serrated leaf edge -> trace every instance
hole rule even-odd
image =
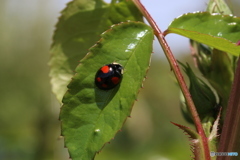
[[[76,69],[82,65],[82,64],[81,60],[82,61],[87,58],[90,53],[91,53],[91,49],[95,47],[104,40],[104,37],[102,37],[103,35],[112,30],[113,27],[123,24],[128,23],[133,23],[131,22],[137,23],[141,23],[145,24],[143,22],[139,21],[125,21],[127,22],[123,22],[116,24],[111,25],[109,29],[104,32],[100,35],[100,39],[91,47],[90,46],[89,51],[79,62],[79,63],[75,69],[74,73],[75,73],[71,79],[72,80],[68,83],[72,83],[71,82],[78,73],[77,74]],[[110,143],[111,140],[114,139],[114,138],[119,131],[121,131],[121,127],[118,131],[118,132],[115,133],[114,137],[110,139],[110,141],[104,143],[102,147],[97,151],[96,152],[92,160],[93,160],[96,155],[96,154],[100,153],[103,148],[104,148],[107,143]],[[138,95],[141,89],[143,89],[143,83],[146,79],[146,76],[143,79],[141,86],[140,86],[138,91],[136,95]],[[152,51],[150,56],[148,68],[146,69],[146,73],[145,75],[147,75],[147,73],[150,67],[152,53]],[[65,140],[64,142],[64,147],[67,148],[69,154],[69,158],[72,158],[70,154],[69,150],[66,145]],[[122,124],[122,126],[124,125],[127,119],[128,118],[131,118],[130,114],[128,117],[127,116],[126,118]],[[63,138],[66,137],[62,134],[62,130],[61,128],[61,132],[60,134],[62,135],[59,135]],[[137,100],[136,98],[135,100],[132,104],[131,111],[133,106]],[[59,117],[59,119],[60,123],[61,121],[61,127],[63,122]],[[61,112],[61,110],[64,104],[63,104],[60,110],[60,114]],[[68,88],[67,93],[69,90]]]

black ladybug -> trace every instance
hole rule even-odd
[[[98,88],[104,90],[108,90],[112,89],[118,85],[119,85],[122,79],[123,69],[122,65],[121,65],[117,63],[113,62],[113,63],[105,65],[98,70],[95,76],[95,83]]]

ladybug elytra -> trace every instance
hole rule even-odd
[[[95,83],[98,88],[104,90],[108,90],[112,89],[118,85],[119,85],[122,79],[123,69],[123,68],[120,64],[113,62],[113,63],[105,65],[98,70],[95,76]]]

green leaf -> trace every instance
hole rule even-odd
[[[205,73],[203,73],[213,87],[217,92],[220,97],[223,104],[222,105],[226,107],[228,101],[232,83],[233,82],[234,74],[233,70],[232,69],[231,60],[228,55],[224,52],[214,49],[213,49],[211,57],[211,66],[209,67],[209,71]],[[223,115],[225,111],[225,108],[223,108]]]
[[[185,65],[179,62],[183,68],[189,79],[190,83],[189,87],[189,91],[190,93],[197,110],[199,116],[202,121],[204,118],[209,116],[212,117],[214,116],[214,109],[217,104],[216,100],[217,101],[215,96],[213,92],[210,88],[205,82],[195,75],[188,63]]]
[[[195,73],[194,73],[189,65],[189,64],[184,65],[183,63],[179,62],[181,66],[182,66],[184,71],[187,75],[189,79],[190,84],[189,87],[189,91],[190,93],[196,108],[201,121],[207,117],[214,117],[214,108],[216,107],[217,103],[216,97],[215,96],[213,92],[210,88],[205,82],[195,75]],[[184,106],[185,103],[184,102],[181,106],[182,114],[183,112],[184,117],[186,117],[186,120],[189,120],[186,115],[186,114],[190,114],[185,105]]]
[[[67,89],[67,85],[70,81],[74,73],[74,70],[79,62],[79,60],[83,58],[89,48],[99,39],[99,35],[104,31],[108,29],[111,25],[125,21],[129,20],[136,21],[142,21],[142,15],[133,4],[132,1],[123,1],[118,2],[114,1],[110,4],[106,3],[101,0],[72,0],[62,12],[62,14],[56,26],[56,30],[53,37],[53,43],[50,50],[51,58],[49,64],[51,68],[50,73],[52,88],[54,94],[56,94],[58,100],[61,102],[63,96]]]
[[[229,15],[209,14],[211,13],[205,12],[198,12],[196,13],[191,13],[185,14],[179,17],[173,21],[165,32],[164,34],[175,33],[189,38],[212,47],[232,54],[238,56],[240,53],[240,46],[235,45],[240,39],[240,18]]]
[[[142,85],[147,70],[149,66],[149,62],[152,50],[153,33],[152,28],[141,22],[126,22],[114,26],[103,34],[101,39],[91,48],[89,53],[84,58],[76,69],[76,73],[71,82],[68,86],[69,90],[65,95],[63,99],[64,104],[61,109],[60,118],[62,122],[62,134],[65,138],[65,143],[69,150],[71,158],[78,160],[90,160],[94,158],[96,152],[100,151],[103,145],[107,142],[109,142],[120,129],[125,120],[130,114],[132,106],[137,97],[138,92]],[[96,87],[94,83],[94,77],[99,68],[106,64],[112,63],[113,62],[119,63],[125,68],[121,85],[110,90],[101,90]]]

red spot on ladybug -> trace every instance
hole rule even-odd
[[[99,76],[98,78],[97,76],[96,81],[101,82],[101,78]]]
[[[110,69],[109,66],[105,65],[106,66],[103,66],[100,70],[104,73],[108,73]]]
[[[118,84],[120,80],[118,77],[112,77],[111,80],[114,84]]]
[[[116,63],[110,63],[112,64],[108,64],[100,68],[97,72],[95,76],[95,85],[100,89],[104,90],[108,90],[112,89],[118,85],[119,85],[122,79],[123,69],[123,68],[120,64]]]
[[[102,84],[103,89],[104,88],[105,88],[109,87],[105,84]]]

